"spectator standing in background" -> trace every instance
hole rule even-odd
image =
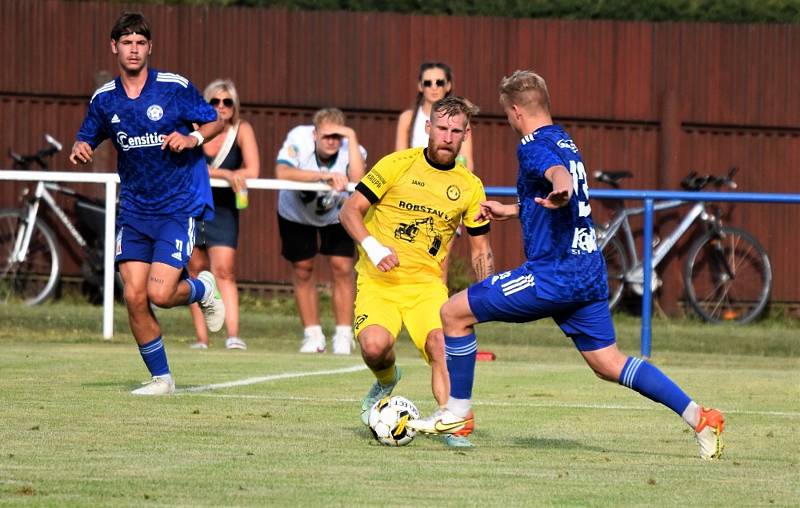
[[[420,65],[417,88],[418,92],[415,102],[411,109],[403,111],[398,118],[396,134],[395,150],[400,151],[410,148],[427,147],[429,137],[426,131],[426,122],[430,121],[430,117],[432,105],[439,100],[452,95],[453,81],[451,69],[447,64],[439,62],[425,62]],[[472,154],[472,135],[464,140],[456,160],[471,171],[475,170]]]
[[[300,353],[323,353],[326,349],[326,338],[320,323],[316,282],[313,266],[316,255],[321,254],[328,258],[333,278],[333,290],[332,299],[336,328],[333,340],[333,354],[350,354],[354,343],[352,327],[354,294],[354,243],[339,222],[339,213],[348,183],[360,181],[365,172],[366,150],[359,145],[356,132],[345,124],[345,115],[340,109],[326,108],[315,112],[312,125],[297,126],[289,132],[278,154],[276,166],[276,178],[301,182],[322,182],[330,185],[334,190],[324,192],[280,190],[278,201],[278,222],[282,245],[282,256],[292,264],[294,293],[304,330]]]
[[[214,107],[225,126],[222,134],[203,146],[209,177],[226,180],[231,187],[213,187],[212,192],[215,210],[215,219],[197,222],[195,246],[189,265],[191,275],[209,269],[214,275],[226,309],[225,324],[227,336],[224,346],[228,349],[246,349],[246,344],[239,336],[239,298],[236,280],[235,261],[238,244],[240,211],[248,206],[248,198],[246,180],[258,178],[260,169],[259,154],[254,131],[250,123],[240,119],[240,100],[234,84],[231,80],[216,79],[207,86],[203,95],[205,100]],[[197,340],[191,347],[197,349],[207,349],[209,344],[208,335],[199,306],[193,304],[191,308]]]

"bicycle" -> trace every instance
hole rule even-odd
[[[713,323],[728,321],[747,323],[759,317],[767,304],[772,284],[772,272],[770,260],[764,248],[751,234],[739,228],[723,225],[719,208],[700,201],[693,203],[681,221],[667,237],[654,241],[652,261],[652,292],[663,284],[654,270],[696,221],[700,221],[705,230],[690,246],[683,267],[686,297],[694,311],[705,321]],[[644,213],[644,207],[627,207],[620,201],[608,223],[597,228],[598,247],[602,250],[607,264],[609,288],[609,308],[614,309],[619,303],[627,287],[642,296],[644,279],[642,262],[638,257],[629,218]],[[693,171],[680,183],[685,190],[698,191],[711,184],[718,188],[724,186],[734,189],[738,186],[733,178],[737,168],[732,168],[724,178],[711,175],[699,176]],[[596,180],[618,189],[620,180],[633,176],[628,171],[598,171],[593,174]],[[669,200],[654,203],[654,211],[673,210],[690,202],[680,200]]]
[[[38,181],[33,189],[26,187],[20,196],[24,204],[21,208],[0,210],[0,302],[5,303],[14,297],[21,298],[26,304],[36,305],[44,302],[53,296],[61,275],[61,265],[56,237],[52,229],[39,214],[42,203],[50,208],[83,252],[84,258],[81,269],[85,289],[93,303],[102,302],[103,284],[103,254],[105,207],[103,203],[81,194],[70,188],[52,182]],[[31,155],[21,155],[9,150],[14,169],[29,170],[35,165],[42,170],[48,170],[47,159],[62,150],[62,144],[50,135],[45,134],[48,146]],[[76,225],[54,200],[53,193],[59,193],[74,198]],[[116,287],[121,288],[121,282],[117,274]]]

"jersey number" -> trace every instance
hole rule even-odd
[[[569,170],[573,180],[574,193],[578,201],[579,213],[579,217],[586,217],[590,215],[591,211],[591,207],[589,203],[589,190],[587,182],[587,176],[583,162],[571,160]]]

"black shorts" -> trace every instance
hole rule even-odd
[[[196,225],[195,247],[205,247],[224,246],[237,249],[238,245],[239,221],[239,214],[238,209],[221,206],[217,206],[215,212],[215,217],[210,221],[198,221]]]
[[[296,262],[313,258],[318,253],[329,256],[355,257],[355,244],[342,225],[338,223],[321,227],[302,224],[287,220],[278,215],[279,230],[282,243],[282,256],[290,262]]]

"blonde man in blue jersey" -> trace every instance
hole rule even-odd
[[[446,347],[456,358],[448,362],[451,378],[465,382],[460,387],[454,383],[445,409],[427,418],[409,422],[409,427],[428,434],[444,434],[457,431],[470,423],[471,396],[477,346],[474,324],[492,321],[520,323],[551,317],[572,341],[588,365],[600,379],[618,383],[674,411],[694,431],[702,459],[719,459],[723,449],[721,434],[724,429],[724,415],[718,410],[700,406],[656,366],[642,359],[625,355],[619,350],[607,301],[608,294],[606,265],[596,243],[591,211],[587,172],[578,147],[562,127],[553,123],[550,111],[550,98],[544,78],[529,70],[518,70],[500,82],[500,99],[510,126],[521,138],[517,148],[519,171],[517,180],[518,204],[508,204],[492,201],[481,202],[481,217],[487,220],[520,219],[527,262],[519,267],[483,280],[452,297],[442,308]]]
[[[360,182],[340,213],[340,222],[359,245],[358,278],[354,327],[365,362],[375,374],[376,381],[362,402],[361,418],[366,425],[370,408],[378,400],[390,394],[401,377],[401,371],[395,364],[394,342],[403,324],[421,355],[431,366],[433,395],[441,408],[447,403],[450,385],[439,309],[449,295],[441,277],[441,267],[457,227],[462,220],[469,234],[472,265],[479,280],[493,273],[493,257],[488,238],[489,223],[480,217],[480,203],[486,198],[481,181],[455,160],[463,142],[469,134],[470,119],[478,109],[464,98],[449,97],[434,103],[430,120],[426,125],[430,138],[427,148],[414,148],[393,153],[380,160]],[[447,438],[455,446],[471,446],[465,437]]]

